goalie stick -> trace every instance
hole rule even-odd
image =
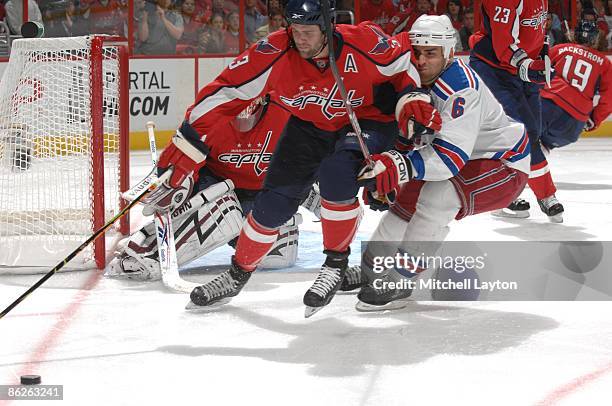
[[[159,185],[171,177],[171,171],[168,171],[158,179],[152,182],[150,186],[142,192],[105,224],[97,230],[85,241],[62,260],[33,285],[21,295],[0,313],[0,320],[5,316],[14,308],[50,278],[58,271],[64,267],[67,263],[73,259],[92,242],[105,233],[115,222],[126,214],[132,208],[138,203],[147,195]]]
[[[154,218],[158,249],[158,256],[160,267],[162,281],[165,286],[172,290],[183,293],[190,293],[198,284],[186,281],[180,277],[178,270],[178,264],[170,211],[163,213],[155,213]],[[155,169],[158,162],[154,128],[155,130],[155,124],[150,121],[146,124],[149,140],[151,159]]]

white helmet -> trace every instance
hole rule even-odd
[[[439,46],[443,47],[443,52],[445,59],[449,58],[451,50],[454,50],[456,43],[456,32],[448,16],[444,15],[421,15],[413,24],[409,32],[410,39],[413,46]]]

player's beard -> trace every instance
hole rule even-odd
[[[311,59],[316,57],[320,55],[325,49],[327,45],[326,37],[324,36],[323,36],[320,44],[307,50],[301,50],[295,46],[298,51],[301,57],[305,59]]]

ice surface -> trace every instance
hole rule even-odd
[[[192,314],[184,312],[187,295],[170,293],[158,283],[141,283],[103,279],[94,271],[57,274],[0,322],[0,384],[15,384],[24,373],[40,373],[44,384],[64,384],[64,405],[210,404],[325,405],[609,405],[612,394],[612,302],[417,302],[403,310],[381,314],[365,314],[354,311],[355,294],[339,294],[327,308],[305,321],[301,297],[314,278],[314,270],[322,263],[320,225],[307,212],[301,228],[299,262],[290,270],[257,272],[244,290],[231,304],[214,313]],[[554,152],[549,162],[559,190],[558,196],[566,208],[564,224],[551,224],[536,208],[527,220],[503,220],[483,214],[452,223],[449,240],[610,240],[612,236],[612,139],[584,139],[575,145]],[[185,278],[203,283],[227,263],[232,250],[224,248],[186,268]],[[7,305],[41,276],[0,276],[0,308]],[[380,215],[368,211],[353,249],[352,263],[358,262],[359,241],[368,238]],[[134,154],[133,183],[148,174],[148,153]],[[535,199],[528,189],[523,195],[536,207]],[[144,220],[134,215],[135,223]]]

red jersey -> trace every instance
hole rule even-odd
[[[502,2],[495,0],[482,0],[482,20],[480,29],[470,37],[470,46],[474,55],[483,61],[495,67],[503,69],[513,74],[517,74],[517,67],[511,62],[514,52],[519,49],[523,49],[531,59],[539,59],[544,42],[545,30],[545,23],[547,16],[547,0],[506,0]]]
[[[326,131],[336,131],[349,125],[349,120],[335,80],[329,67],[320,66],[312,60],[304,60],[291,45],[292,42],[286,30],[275,32],[253,45],[238,57],[212,82],[198,92],[195,104],[188,108],[185,119],[202,135],[208,134],[214,125],[228,121],[242,111],[252,99],[272,91],[278,96],[279,103],[289,110],[291,114]],[[407,32],[390,39],[378,26],[366,22],[357,26],[337,24],[335,32],[337,64],[348,94],[348,98],[358,118],[388,122],[395,121],[394,111],[398,93],[420,85],[418,73],[411,62],[412,50]]]
[[[550,51],[551,61],[555,70],[556,74],[551,83],[551,88],[545,88],[541,90],[541,96],[551,100],[573,117],[580,121],[586,121],[590,116],[597,126],[612,113],[612,71],[610,67],[611,63],[607,57],[594,49],[576,44],[560,44],[553,47]],[[598,105],[593,110],[593,98],[598,91],[600,98]]]
[[[247,132],[241,132],[230,122],[217,126],[208,135],[205,140],[206,145],[211,149],[206,161],[206,166],[216,175],[224,179],[231,179],[237,189],[260,190],[273,153],[282,131],[290,115],[287,111],[274,102],[270,101],[265,112],[253,129]]]
[[[366,0],[360,5],[361,21],[371,21],[380,26],[387,34],[392,35],[396,30],[400,31],[404,27],[398,28],[401,24],[406,22],[411,13],[412,7],[405,7],[401,3],[399,7],[395,6],[392,0],[384,0],[379,4],[375,4],[370,0]]]

